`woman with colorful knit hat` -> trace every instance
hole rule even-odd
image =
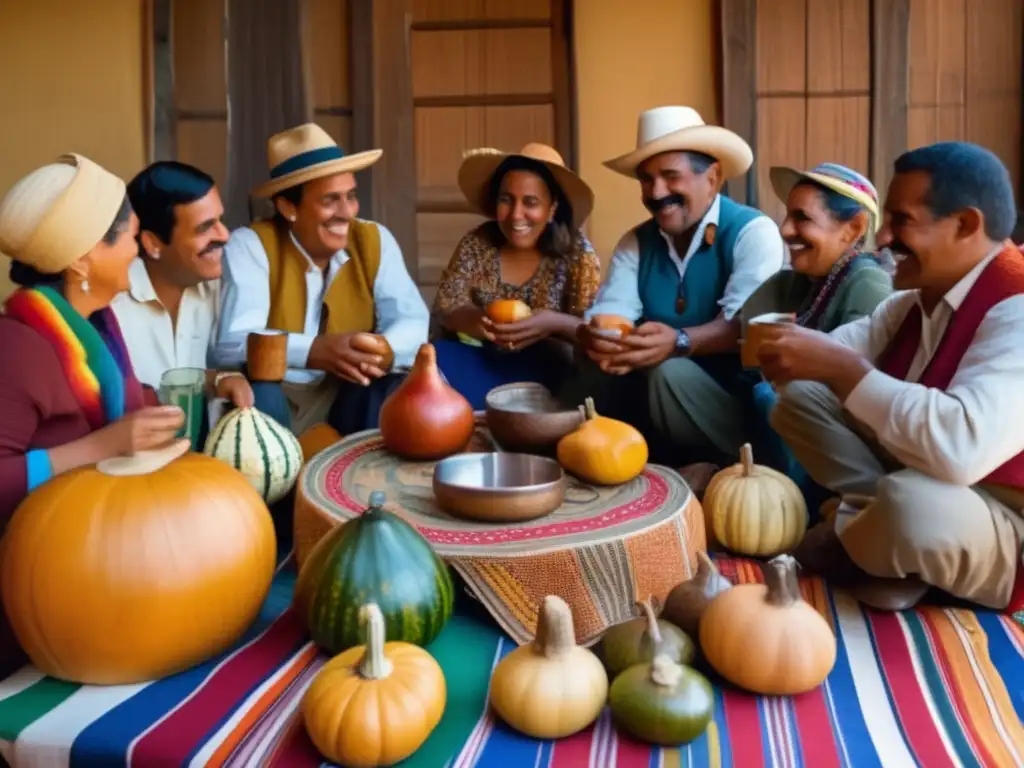
[[[872,183],[860,173],[839,164],[824,163],[805,171],[784,167],[770,168],[770,177],[775,193],[786,202],[786,216],[780,230],[789,252],[791,269],[784,269],[763,284],[747,301],[740,315],[744,328],[750,319],[766,313],[790,313],[798,324],[826,332],[870,314],[892,291],[891,275],[879,257],[872,253],[874,235],[880,225],[878,193]],[[805,475],[786,446],[768,424],[768,417],[776,397],[770,383],[762,382],[754,388],[752,421],[755,426],[755,449],[760,462],[776,468],[803,484]]]

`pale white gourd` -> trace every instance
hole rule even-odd
[[[296,483],[303,462],[301,446],[294,435],[275,420],[253,408],[242,408],[227,413],[212,430],[205,444],[204,453],[226,463],[241,472],[268,504],[273,504],[286,496]]]

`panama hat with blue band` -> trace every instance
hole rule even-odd
[[[333,140],[327,132],[315,123],[307,123],[274,135],[268,141],[267,148],[270,179],[254,188],[252,193],[259,197],[271,197],[284,190],[315,179],[342,173],[358,172],[371,166],[379,160],[383,153],[379,148],[349,155]]]

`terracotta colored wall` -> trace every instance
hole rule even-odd
[[[589,225],[590,237],[605,264],[618,240],[627,229],[646,218],[636,182],[605,169],[601,162],[634,149],[636,140],[636,118],[641,111],[652,107],[673,104],[692,106],[700,112],[707,123],[716,121],[713,0],[583,0],[574,0],[579,132],[580,172],[596,193],[596,206]]]
[[[25,173],[64,152],[74,151],[88,156],[127,179],[144,165],[142,34],[141,0],[34,0],[26,3],[4,0],[0,6],[0,197]],[[0,259],[0,297],[9,291],[6,259]]]

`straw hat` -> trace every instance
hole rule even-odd
[[[107,232],[124,203],[126,192],[125,182],[87,158],[75,153],[58,157],[57,162],[40,167],[17,182],[0,203],[0,251],[15,260],[45,274],[57,274],[65,270],[99,243]]]
[[[533,142],[526,144],[518,153],[507,153],[493,148],[480,148],[467,151],[458,173],[458,184],[469,203],[479,212],[490,217],[495,213],[487,198],[492,177],[504,160],[511,157],[519,157],[537,162],[548,168],[572,208],[574,229],[579,228],[592,212],[594,201],[594,192],[582,179],[565,166],[563,158],[553,147],[540,143]]]
[[[880,228],[879,203],[877,190],[866,177],[847,167],[833,163],[823,163],[810,170],[802,171],[790,167],[778,166],[771,167],[769,173],[770,181],[777,196],[785,202],[793,188],[803,181],[812,181],[840,194],[862,205],[872,217],[872,227],[875,232]]]
[[[705,124],[699,113],[690,107],[680,106],[664,106],[645,111],[639,116],[636,147],[634,151],[605,162],[607,168],[635,179],[637,167],[646,160],[658,154],[675,151],[688,151],[699,152],[713,157],[720,163],[725,180],[746,173],[753,161],[752,149],[740,136],[722,127]]]
[[[271,178],[253,189],[253,195],[269,198],[286,189],[315,179],[346,172],[356,172],[371,166],[379,160],[383,153],[379,148],[345,156],[345,153],[323,128],[314,123],[307,123],[274,135],[267,142],[268,164]]]

